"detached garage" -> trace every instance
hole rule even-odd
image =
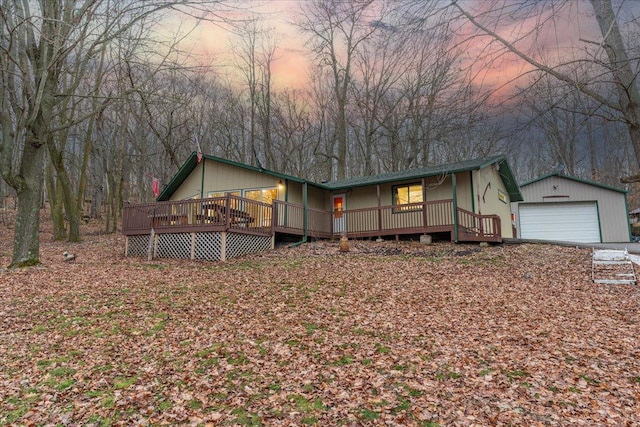
[[[519,237],[523,239],[566,241],[586,243],[605,242],[628,242],[630,238],[627,210],[626,191],[595,182],[561,174],[550,174],[521,185],[521,192],[525,201],[511,204]]]

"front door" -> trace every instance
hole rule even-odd
[[[346,217],[343,212],[346,208],[346,194],[335,194],[332,196],[333,212],[333,230],[334,234],[338,234],[346,231]]]

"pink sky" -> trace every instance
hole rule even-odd
[[[261,14],[265,19],[265,26],[275,28],[278,50],[276,55],[277,59],[273,64],[273,81],[276,89],[287,87],[305,87],[309,78],[309,54],[304,45],[305,37],[292,22],[296,20],[303,0],[271,0],[263,2],[236,2],[232,5],[250,5],[252,10]],[[582,21],[574,18],[579,14],[583,15],[591,13],[591,7],[588,2],[576,2],[564,3],[564,9],[569,15],[557,18],[554,32],[538,33],[533,46],[530,39],[517,45],[525,51],[535,48],[551,62],[559,61],[566,58],[569,48],[578,44],[581,38],[597,40],[598,31],[596,22],[592,17]],[[230,55],[233,38],[228,29],[209,23],[203,23],[190,36],[188,42],[203,62],[216,65],[218,69],[222,63],[225,74],[232,76],[238,73],[231,66]],[[488,65],[475,64],[478,83],[499,88],[497,97],[506,98],[513,89],[516,82],[522,85],[523,81],[515,78],[532,67],[515,56],[510,54],[502,57]],[[514,31],[527,31],[536,25],[537,21],[533,19],[500,28],[500,34],[508,37]],[[489,39],[477,39],[478,44],[466,49],[467,57],[462,60],[468,64],[477,60],[479,54],[484,54],[481,44]],[[471,13],[475,7],[490,3],[465,1],[459,4]],[[237,11],[230,15],[236,18],[248,13],[246,9]]]
[[[264,27],[274,28],[277,48],[276,59],[272,64],[273,82],[276,88],[289,87],[303,87],[308,80],[308,58],[304,46],[304,38],[292,22],[296,19],[296,14],[299,9],[299,0],[271,0],[267,2],[249,2],[252,6],[252,10],[264,17]],[[222,66],[226,70],[223,72],[232,76],[238,73],[233,69],[231,57],[231,46],[236,36],[232,33],[229,26],[203,22],[188,38],[184,44],[198,57],[200,62]],[[245,11],[229,14],[235,19],[239,19],[243,16],[251,16]]]

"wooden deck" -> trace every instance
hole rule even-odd
[[[304,207],[298,204],[276,201],[271,205],[231,195],[225,197],[172,201],[144,204],[125,204],[123,215],[123,234],[129,236],[150,234],[152,228],[157,234],[168,233],[230,232],[260,236],[271,236],[275,234],[306,235],[317,238],[330,238],[345,235],[349,238],[379,237],[412,234],[450,233],[451,239],[459,241],[478,241],[501,242],[500,219],[497,215],[479,215],[457,207],[455,216],[452,199],[397,206],[387,206],[347,210],[335,214],[329,211]]]

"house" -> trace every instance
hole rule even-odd
[[[525,200],[511,205],[513,210],[520,239],[550,240],[589,243],[600,242],[630,242],[630,233],[627,209],[626,191],[596,182],[558,173],[545,175],[523,184],[519,187]]]
[[[522,201],[518,185],[504,155],[383,174],[320,183],[208,155],[199,163],[194,152],[153,203],[124,206],[123,232],[127,237],[127,254],[143,256],[151,245],[154,256],[199,259],[224,259],[273,247],[275,239],[284,236],[296,236],[300,243],[312,238],[332,238],[344,235],[350,238],[381,238],[387,236],[440,234],[454,241],[487,241],[498,242],[507,237],[514,237],[510,206],[511,201]]]

